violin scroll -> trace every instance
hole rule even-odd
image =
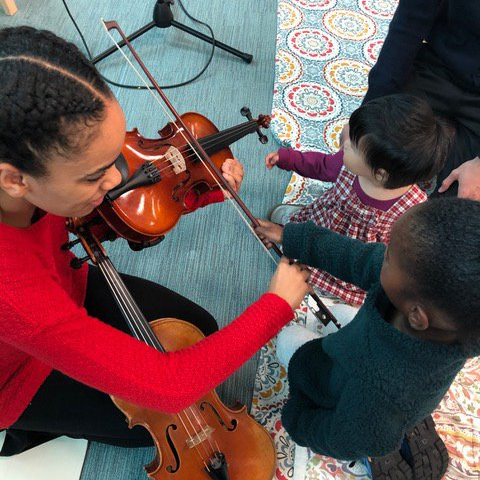
[[[257,126],[256,130],[259,137],[260,143],[264,144],[268,143],[268,137],[261,132],[260,127],[265,128],[269,128],[271,119],[271,117],[266,115],[259,115],[257,122]],[[253,117],[252,117],[250,109],[244,105],[241,110],[241,115],[246,117],[249,121],[253,121]]]

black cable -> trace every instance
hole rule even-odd
[[[209,24],[199,20],[189,14],[183,4],[182,0],[177,0],[179,4],[186,16],[195,22],[205,26],[209,30],[212,42],[212,47],[209,59],[200,72],[192,78],[186,81],[172,85],[160,86],[161,89],[168,89],[175,88],[189,84],[196,80],[204,73],[211,63],[215,50],[216,42],[213,31]],[[89,57],[90,61],[93,61],[93,57],[90,51],[86,41],[78,25],[73,17],[65,0],[62,0],[68,15],[73,23],[84,45]],[[139,90],[146,90],[149,88],[154,89],[154,85],[149,87],[142,85],[127,85],[118,83],[108,79],[99,72],[103,80],[112,85],[123,88]]]

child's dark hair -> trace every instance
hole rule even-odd
[[[403,225],[400,233],[402,257],[400,261],[412,280],[412,285],[408,288],[409,293],[445,312],[458,329],[459,338],[480,340],[480,202],[458,198],[433,199],[416,207]]]
[[[365,155],[366,161],[374,172],[383,168],[389,176],[383,186],[388,189],[398,188],[431,179],[440,172],[444,164],[451,142],[453,130],[446,121],[437,117],[426,101],[411,95],[403,94],[395,94],[372,100],[354,111],[349,120],[351,143]]]
[[[74,44],[67,42],[50,32],[27,27],[0,29],[0,162],[7,162],[21,171],[37,177],[47,174],[46,163],[49,154],[53,152],[66,156],[83,151],[87,145],[87,138],[79,132],[81,125],[93,125],[104,118],[105,99],[113,98],[110,90],[97,71]]]

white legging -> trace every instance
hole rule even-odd
[[[314,332],[303,326],[294,324],[284,328],[278,335],[277,340],[276,353],[280,362],[287,367],[295,351],[308,341],[322,337],[316,332]],[[294,459],[294,475],[292,480],[304,480],[306,477],[306,471],[309,458],[309,453],[307,448],[296,445]],[[333,305],[330,309],[342,326],[344,326],[351,321],[358,311],[358,308],[353,307],[346,305]]]
[[[281,330],[277,337],[276,348],[277,357],[283,365],[288,366],[291,358],[297,349],[309,341],[321,337],[321,335],[308,329],[305,327],[297,324],[293,324]],[[358,308],[346,305],[334,305],[329,308],[341,324],[343,326],[344,326],[351,321],[358,311]]]

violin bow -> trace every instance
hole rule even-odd
[[[110,33],[110,30],[116,30],[146,76],[151,83],[170,112],[181,127],[179,131],[195,154],[199,157],[203,164],[215,180],[223,192],[228,191],[231,197],[232,203],[241,217],[272,260],[276,263],[275,260],[258,236],[253,228],[244,218],[233,201],[234,200],[255,227],[261,226],[259,223],[236,192],[224,178],[221,172],[206,153],[196,138],[190,131],[181,118],[143,62],[116,21],[107,21],[101,20],[108,34],[118,49],[146,86],[154,98],[160,105],[170,119],[173,120],[162,104],[153,93],[150,87],[129,59]],[[317,309],[309,307],[314,315],[326,326],[331,321],[339,330],[341,326],[338,321],[321,300],[315,293],[309,293],[316,304]],[[273,243],[272,248],[280,258],[283,254],[279,247]]]

